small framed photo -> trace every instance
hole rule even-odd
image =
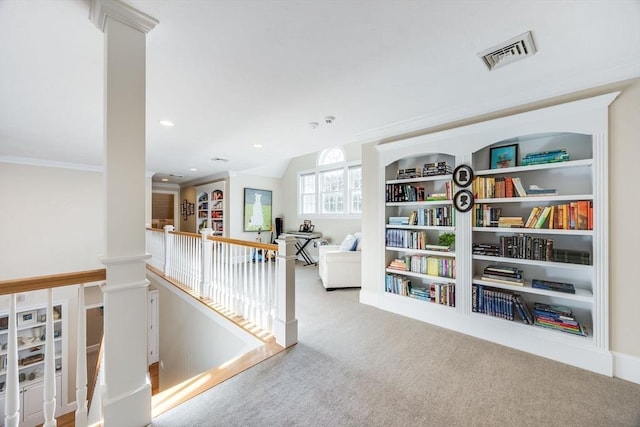
[[[473,182],[474,176],[472,168],[470,166],[462,164],[457,166],[454,170],[453,175],[453,179],[456,185],[460,187],[467,187]]]
[[[37,314],[36,310],[30,310],[32,311],[27,311],[18,313],[17,323],[18,327],[25,325],[28,325],[36,322],[36,318]]]
[[[511,145],[496,147],[490,149],[490,169],[497,169],[504,168],[513,167],[517,166],[518,144],[513,144]]]
[[[473,208],[474,202],[474,198],[472,193],[468,190],[460,190],[454,195],[453,202],[454,206],[456,210],[463,213],[469,211]]]

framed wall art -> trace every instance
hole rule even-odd
[[[245,232],[249,232],[272,231],[272,191],[268,190],[255,189],[251,188],[244,188],[244,213],[243,228]]]
[[[504,146],[496,147],[490,149],[490,169],[497,169],[504,168],[513,167],[517,166],[518,144],[513,144]]]

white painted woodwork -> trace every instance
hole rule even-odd
[[[150,365],[159,361],[159,294],[158,290],[154,289],[148,291],[148,353],[148,364]]]
[[[364,188],[363,211],[378,212],[377,224],[370,229],[370,223],[363,220],[363,230],[369,240],[363,251],[363,286],[360,301],[387,310],[609,376],[613,375],[613,357],[609,350],[608,265],[608,173],[607,169],[608,107],[619,93],[612,93],[586,99],[375,146],[373,150],[366,148],[367,155],[375,159],[377,170],[365,170],[362,181],[375,183],[376,189]],[[469,164],[480,175],[493,175],[496,170],[488,170],[488,146],[520,137],[520,149],[525,153],[557,148],[548,138],[565,135],[577,155],[576,162],[534,168],[516,167],[507,172],[512,176],[531,174],[533,183],[545,185],[560,180],[573,200],[578,200],[583,193],[594,203],[594,232],[570,233],[559,230],[545,231],[557,240],[573,245],[579,238],[588,239],[593,258],[593,266],[504,259],[508,263],[515,262],[525,269],[531,266],[576,281],[584,291],[579,297],[565,297],[557,292],[554,296],[544,295],[552,303],[567,305],[573,308],[580,322],[592,325],[589,336],[583,337],[502,320],[472,312],[471,297],[474,263],[487,261],[486,257],[472,256],[471,249],[475,234],[495,233],[495,230],[482,230],[472,227],[472,212],[456,213],[456,308],[450,308],[384,292],[384,271],[392,251],[385,251],[385,179],[394,179],[398,162],[417,162],[420,158],[433,153],[443,153],[455,157],[455,164]],[[555,200],[536,197],[525,203],[540,204],[557,204]],[[479,202],[491,203],[497,200],[487,199]],[[518,291],[522,294],[528,292],[526,288]]]
[[[289,236],[284,239],[277,239],[279,249],[276,260],[278,271],[276,282],[276,291],[275,295],[276,301],[276,317],[274,327],[274,333],[277,343],[282,346],[287,347],[297,343],[298,329],[295,313],[295,238]]]
[[[101,388],[103,421],[105,427],[128,425],[141,426],[151,423],[151,388],[148,380],[147,351],[147,291],[145,241],[146,203],[145,152],[146,95],[145,90],[146,68],[146,34],[157,24],[156,20],[120,2],[93,0],[91,4],[91,19],[104,34],[105,62],[105,142],[104,146],[105,160],[106,206],[105,253],[102,262],[106,265],[107,279],[103,287],[105,308],[104,323],[104,349],[103,353],[104,383]]]
[[[55,418],[56,398],[55,348],[54,337],[54,321],[52,289],[47,289],[47,296],[46,320],[45,333],[45,352],[44,375],[43,400],[44,427],[54,427],[58,424]]]
[[[86,316],[85,293],[84,285],[80,284],[78,288],[77,319],[76,357],[76,400],[77,406],[75,414],[75,427],[83,427],[88,425],[88,410],[87,391],[88,387],[87,372],[86,327]],[[98,388],[94,387],[94,395]]]
[[[5,419],[4,421],[5,427],[17,427],[20,420],[20,390],[18,375],[18,356],[17,329],[16,294],[10,295],[10,301],[8,329],[7,366],[5,396]]]

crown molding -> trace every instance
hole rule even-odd
[[[145,34],[152,30],[160,21],[118,0],[91,0],[90,5],[89,18],[100,31],[104,32],[107,16]]]
[[[7,156],[0,156],[0,162],[13,164],[42,167],[49,167],[84,171],[97,172],[103,173],[104,168],[100,165],[93,165],[64,162],[40,159],[23,157]]]
[[[0,163],[5,163],[39,167],[48,167],[64,169],[85,171],[103,173],[104,171],[104,166],[100,165],[93,165],[76,163],[64,162],[49,160],[24,157],[8,156],[0,156]],[[151,178],[156,172],[145,170],[145,178]]]

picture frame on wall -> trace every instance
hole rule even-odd
[[[518,150],[518,144],[514,144],[510,145],[502,146],[498,147],[494,147],[490,149],[490,169],[499,169],[504,168],[513,167],[517,166]]]
[[[246,232],[272,231],[272,191],[259,189],[248,188],[244,188],[243,230]]]

